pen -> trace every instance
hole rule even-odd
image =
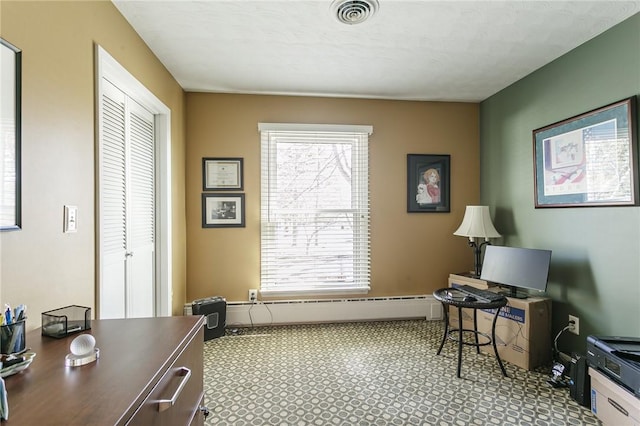
[[[4,306],[6,307],[5,314],[5,318],[6,324],[11,324],[12,320],[12,317],[11,308],[8,304]]]
[[[24,304],[19,304],[15,309],[15,311],[14,316],[16,321],[20,321],[24,319],[25,315],[26,307]]]

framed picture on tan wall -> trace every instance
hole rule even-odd
[[[245,194],[240,193],[214,194],[204,193],[202,196],[202,228],[245,227]]]
[[[450,212],[450,155],[446,154],[442,155],[420,154],[407,154],[407,213],[420,212],[429,213]]]
[[[0,230],[17,230],[21,228],[21,63],[21,50],[5,40],[0,38],[0,87],[2,87],[2,101],[0,107],[0,156],[2,160],[0,164]]]
[[[243,190],[243,158],[203,158],[203,191],[222,191]]]

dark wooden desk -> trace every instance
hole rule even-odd
[[[5,379],[8,394],[9,416],[8,425],[82,425],[169,424],[173,425],[204,424],[204,418],[199,409],[203,401],[203,316],[185,316],[136,319],[93,320],[91,330],[86,331],[95,337],[101,355],[96,362],[78,367],[65,367],[65,360],[71,342],[79,333],[60,339],[41,336],[41,328],[27,333],[26,343],[37,355],[29,368]],[[191,377],[184,387],[176,404],[159,413],[157,399],[171,398],[184,378],[176,372],[183,366],[191,369]]]
[[[505,369],[498,352],[496,345],[495,326],[501,308],[507,305],[507,297],[502,297],[495,301],[483,301],[479,300],[469,301],[463,301],[463,294],[459,294],[455,297],[448,297],[451,291],[456,292],[456,290],[451,288],[438,289],[433,294],[435,299],[441,302],[443,306],[445,328],[442,341],[436,355],[440,354],[445,342],[453,333],[457,333],[458,349],[457,378],[461,378],[462,349],[463,345],[474,345],[478,354],[480,346],[493,345],[495,356],[504,377],[508,377]],[[477,309],[495,309],[490,336],[478,331],[477,322]],[[469,308],[473,310],[473,329],[463,329],[462,308]],[[450,328],[449,321],[449,306],[455,306],[458,310],[458,328],[454,329]],[[475,339],[475,343],[465,342],[463,338],[463,332],[473,333]],[[479,343],[479,334],[487,339],[489,339],[485,342]]]

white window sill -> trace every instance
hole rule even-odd
[[[338,295],[361,294],[366,294],[370,291],[370,287],[361,287],[343,288],[339,287],[333,288],[311,289],[277,289],[259,290],[260,294],[265,297],[277,297],[275,296],[284,297],[295,296]]]

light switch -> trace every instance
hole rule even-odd
[[[64,206],[64,228],[63,233],[73,233],[77,231],[77,206]]]

